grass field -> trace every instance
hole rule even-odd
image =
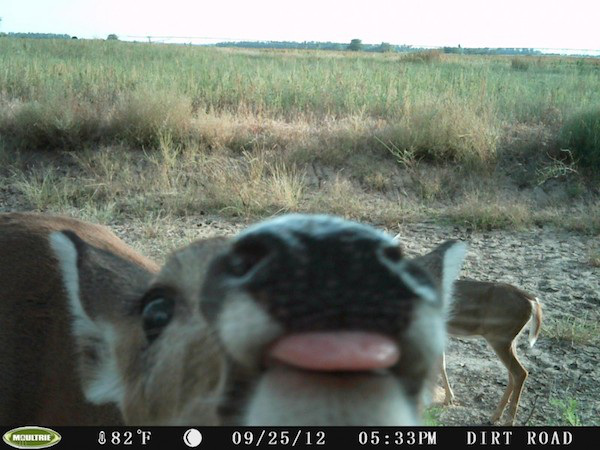
[[[32,40],[0,38],[0,157],[3,185],[34,209],[77,209],[103,221],[111,217],[180,216],[206,211],[233,216],[259,217],[282,211],[324,211],[385,224],[432,218],[485,229],[525,227],[546,224],[593,233],[600,233],[600,205],[596,172],[600,167],[600,60],[550,57],[496,57],[448,55],[433,51],[416,54],[370,54],[337,52],[240,50],[118,42]]]

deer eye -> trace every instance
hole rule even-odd
[[[142,311],[143,328],[149,342],[153,342],[157,338],[172,319],[174,311],[174,300],[167,298],[161,296],[152,298],[145,302]]]

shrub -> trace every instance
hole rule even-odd
[[[13,111],[3,114],[0,120],[0,132],[9,143],[16,148],[38,150],[70,150],[78,148],[86,144],[98,141],[103,131],[104,119],[98,116],[91,105],[72,101],[63,101],[59,103],[58,100],[50,103],[30,102],[16,106]]]
[[[145,91],[121,96],[114,105],[71,98],[63,99],[56,97],[50,97],[41,101],[33,101],[17,104],[0,112],[0,133],[8,144],[17,148],[33,150],[77,150],[99,143],[121,142],[136,148],[141,146],[155,148],[160,147],[160,137],[166,133],[177,143],[183,142],[189,139],[192,132],[192,120],[191,103],[183,97],[165,92],[152,93]]]
[[[152,93],[145,91],[141,91],[123,97],[113,113],[110,123],[110,131],[116,140],[135,146],[145,146],[157,149],[160,145],[160,138],[166,133],[170,135],[172,140],[177,143],[183,142],[190,136],[192,116],[190,101],[181,96],[165,92]]]
[[[567,119],[561,130],[559,140],[561,147],[571,150],[575,159],[581,167],[592,169],[600,169],[600,108],[597,108],[577,113]]]
[[[378,131],[377,140],[386,146],[400,161],[407,153],[415,157],[437,162],[455,162],[477,166],[485,166],[495,161],[497,144],[499,132],[496,127],[493,114],[488,111],[480,111],[474,106],[453,98],[428,101],[407,106],[405,113],[400,121]]]
[[[403,56],[400,61],[404,62],[421,63],[429,63],[438,62],[443,59],[443,51],[436,49],[429,49],[431,50],[426,50],[414,52],[411,52]]]
[[[527,61],[523,58],[513,58],[511,61],[511,67],[513,70],[522,71],[526,71],[529,69],[530,65],[528,61]]]

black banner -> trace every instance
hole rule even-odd
[[[60,435],[60,441],[51,448],[120,449],[166,449],[170,450],[191,448],[216,450],[262,448],[278,449],[289,448],[340,449],[402,448],[413,447],[435,448],[516,447],[551,447],[588,448],[597,446],[600,436],[600,428],[595,427],[385,427],[55,427],[51,429]],[[29,448],[42,448],[43,443],[24,442],[25,438],[21,437],[21,442],[13,441],[12,445],[25,445]],[[6,436],[13,429],[0,426],[4,448],[10,448]]]

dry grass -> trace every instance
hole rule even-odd
[[[391,226],[414,217],[419,211],[419,206],[404,199],[375,198],[341,172],[333,179],[323,181],[321,189],[309,188],[305,171],[266,150],[262,153],[243,153],[239,155],[209,155],[196,149],[177,145],[164,138],[159,151],[142,153],[111,147],[64,156],[70,162],[59,172],[52,163],[38,164],[34,170],[25,171],[15,169],[9,182],[22,198],[28,209],[69,212],[78,211],[78,215],[97,222],[108,223],[116,219],[152,221],[212,213],[231,218],[254,219],[289,211],[331,213],[358,220],[369,221]]]
[[[499,134],[490,111],[479,110],[477,106],[466,104],[457,98],[448,97],[433,99],[429,102],[405,105],[405,114],[399,122],[380,128],[375,135],[378,141],[387,145],[395,157],[400,158],[408,152],[414,157],[432,161],[447,161],[476,166],[484,166],[494,162],[496,157],[496,150]]]
[[[8,176],[2,181],[21,197],[20,203],[28,209],[72,212],[94,221],[108,224],[116,219],[149,221],[215,214],[231,218],[256,219],[287,211],[329,213],[391,227],[403,222],[425,219],[440,219],[478,230],[519,229],[534,225],[547,224],[590,234],[600,233],[600,203],[583,206],[536,209],[527,196],[519,196],[516,192],[506,191],[492,178],[481,184],[479,176],[466,175],[449,167],[435,167],[423,162],[415,162],[401,170],[385,171],[386,165],[373,166],[362,180],[345,169],[324,171],[319,182],[307,173],[307,168],[273,149],[237,154],[216,153],[195,147],[174,143],[168,135],[162,135],[157,151],[140,152],[112,146],[63,155],[59,164],[53,159],[25,169],[17,158],[6,166]]]
[[[597,247],[593,247],[588,250],[588,261],[589,265],[596,268],[600,268],[600,246],[595,246]]]
[[[597,322],[593,322],[585,317],[583,318],[569,316],[560,319],[548,320],[545,324],[543,330],[543,334],[555,340],[568,342],[572,345],[596,345],[600,343],[600,328]]]
[[[142,154],[108,146],[100,151],[89,151],[74,155],[73,160],[76,166],[66,173],[59,173],[49,164],[28,173],[19,172],[12,183],[34,210],[44,210],[48,208],[63,210],[71,208],[88,208],[97,215],[120,214],[132,218],[143,218],[153,211],[158,211],[161,215],[174,217],[206,211],[217,211],[225,215],[251,217],[298,209],[304,194],[304,176],[302,171],[261,154],[244,153],[241,157],[213,156],[174,144],[168,137],[162,137],[159,151]]]
[[[475,191],[467,194],[463,201],[452,207],[450,207],[446,213],[446,217],[453,222],[475,229],[482,230],[505,229],[519,229],[532,225],[534,221],[530,205],[525,201],[514,198],[503,198],[492,192],[479,192]]]
[[[422,63],[430,63],[439,62],[443,60],[445,55],[441,50],[433,49],[429,50],[426,50],[408,53],[401,56],[401,62]]]

